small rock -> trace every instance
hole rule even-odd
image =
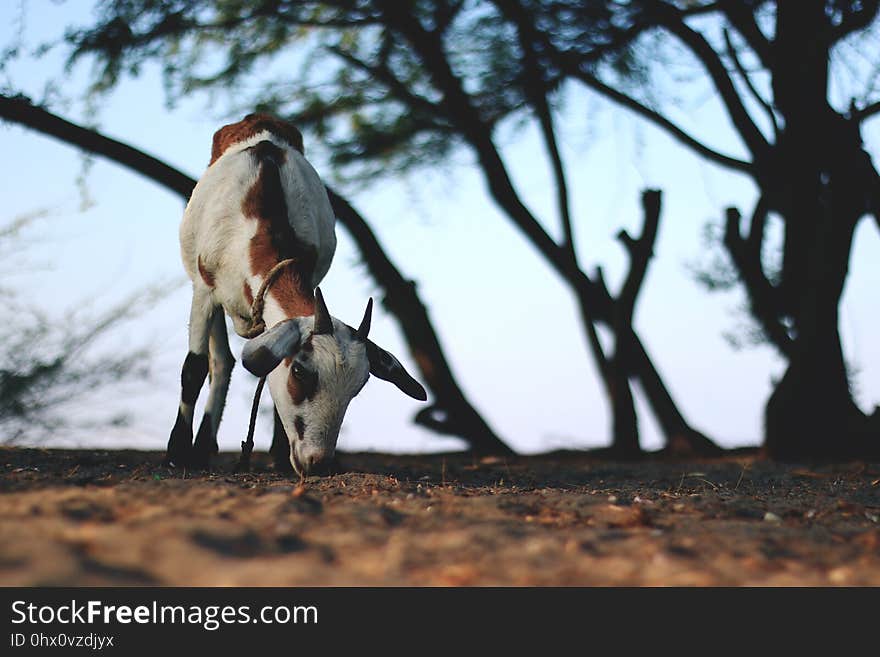
[[[610,495],[608,498],[608,502],[612,504],[616,504],[618,501],[618,497],[615,495]]]
[[[764,516],[764,521],[769,522],[778,523],[782,521],[782,518],[776,514],[768,511]]]

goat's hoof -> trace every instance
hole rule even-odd
[[[192,458],[190,449],[168,449],[162,461],[162,465],[171,468],[184,468],[189,467]]]
[[[191,452],[189,464],[193,469],[208,470],[210,469],[212,457],[219,452],[216,440],[213,434],[213,429],[210,414],[205,413],[196,436]]]
[[[177,418],[170,435],[163,464],[172,467],[184,467],[188,465],[191,458],[192,446],[193,439],[191,427],[186,423],[179,410]]]

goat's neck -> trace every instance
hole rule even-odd
[[[294,292],[287,284],[276,291],[275,287],[281,282],[280,278],[266,293],[263,314],[263,320],[268,329],[282,321],[296,317],[313,316],[315,311],[315,304],[313,296]]]

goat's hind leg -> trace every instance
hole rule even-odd
[[[210,325],[209,348],[210,359],[209,363],[210,389],[204,415],[193,446],[191,463],[193,467],[208,469],[211,458],[218,453],[217,434],[226,400],[231,374],[235,361],[229,345],[223,308],[215,307]]]
[[[273,435],[270,451],[272,457],[275,471],[284,474],[291,474],[294,472],[293,467],[290,461],[290,446],[288,438],[278,413],[277,408],[273,407],[273,414],[274,418]]]
[[[189,466],[192,458],[193,425],[193,415],[195,404],[208,372],[208,343],[210,326],[213,309],[209,293],[195,285],[190,317],[189,334],[189,350],[181,371],[181,396],[176,420],[169,439],[165,459],[166,464],[174,466]]]

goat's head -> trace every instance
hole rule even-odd
[[[243,366],[258,377],[267,376],[270,390],[290,443],[290,460],[296,472],[302,474],[319,472],[333,457],[342,421],[351,399],[359,393],[371,374],[393,383],[408,396],[424,401],[428,397],[420,384],[410,376],[394,356],[368,339],[371,319],[372,298],[368,303],[358,330],[330,316],[321,292],[317,289],[314,317],[298,317],[283,321],[246,343],[242,356]]]

